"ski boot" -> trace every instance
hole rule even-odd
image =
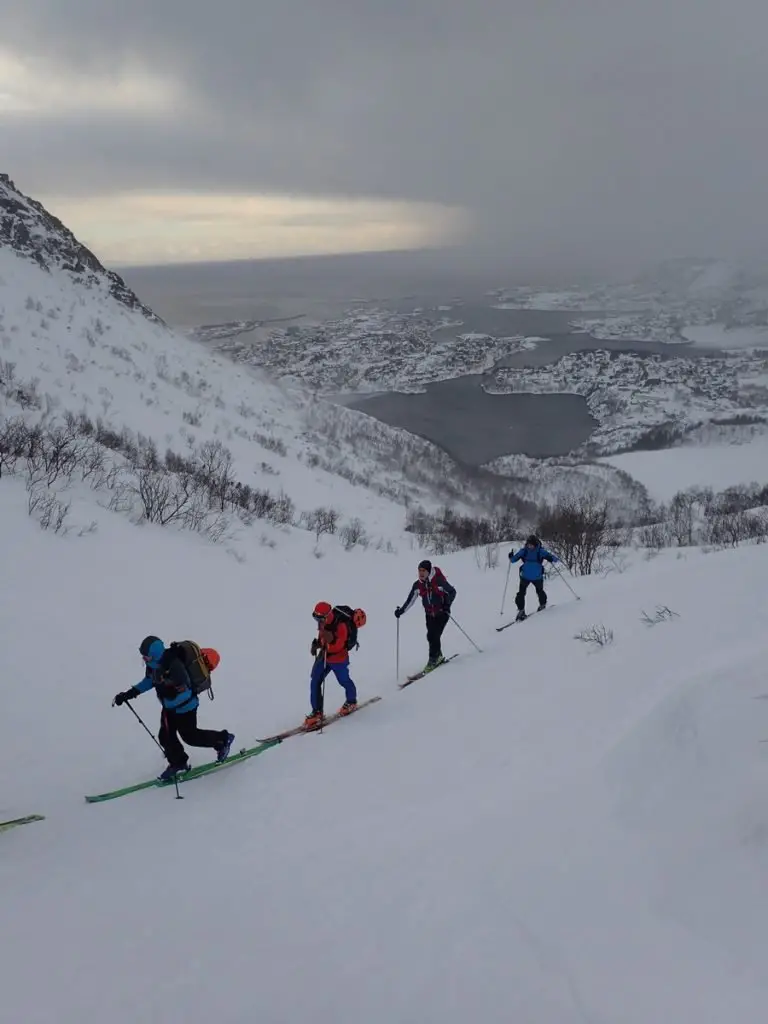
[[[345,701],[344,703],[338,711],[338,714],[343,717],[349,715],[357,709],[357,701]]]
[[[322,712],[318,711],[313,711],[308,715],[306,716],[303,724],[303,728],[309,731],[317,728],[322,724],[323,718]]]
[[[526,620],[526,613],[524,609],[520,609],[517,614],[515,621],[519,622]]]
[[[188,759],[179,765],[168,765],[164,771],[157,777],[159,782],[174,782],[178,776],[185,774],[189,771],[191,767]]]
[[[226,738],[220,746],[216,748],[217,754],[216,762],[221,763],[225,761],[229,755],[233,743],[235,738],[234,734],[226,731]]]
[[[437,658],[433,659],[429,659],[423,671],[426,673],[430,672],[446,661],[444,655],[440,654]]]

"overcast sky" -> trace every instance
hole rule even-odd
[[[140,261],[417,245],[466,238],[506,251],[613,264],[630,253],[640,259],[688,253],[759,255],[768,241],[768,0],[271,0],[0,0],[0,164],[24,191],[43,198],[107,258]]]

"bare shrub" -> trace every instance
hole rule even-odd
[[[369,543],[368,537],[361,519],[355,516],[339,530],[339,537],[345,550],[348,551],[357,546],[367,547]]]
[[[596,648],[601,648],[612,644],[614,640],[614,635],[613,630],[607,628],[602,624],[593,625],[574,635],[574,639],[583,642]]]
[[[79,470],[82,481],[91,480],[99,481],[105,479],[106,471],[107,470],[104,450],[94,443],[89,443],[83,445],[83,455],[79,465]]]
[[[623,574],[629,566],[629,559],[625,552],[618,549],[610,549],[605,552],[599,554],[596,558],[593,570],[595,574],[604,578],[614,572],[618,574]]]
[[[134,478],[128,488],[139,501],[140,516],[142,520],[164,526],[174,522],[182,521],[193,500],[193,484],[189,477],[170,473],[164,470],[143,466],[134,470]]]
[[[266,517],[272,522],[277,525],[290,525],[293,523],[295,514],[295,505],[292,499],[285,492],[281,491],[277,497],[272,499],[271,507],[269,513]]]
[[[516,531],[519,521],[517,514],[514,510],[508,510],[491,517],[474,517],[458,514],[446,505],[436,514],[429,513],[419,506],[410,506],[406,513],[405,530],[417,536],[420,547],[438,554],[479,546],[493,546],[509,539]]]
[[[331,507],[318,507],[310,512],[303,512],[300,518],[300,525],[304,525],[307,529],[315,533],[316,540],[319,541],[320,536],[324,534],[333,535],[336,533],[339,517],[339,511]]]
[[[5,421],[0,428],[0,479],[4,470],[10,473],[14,472],[17,462],[27,455],[31,441],[31,432],[22,418],[14,418]]]
[[[207,441],[194,454],[192,470],[198,481],[208,492],[212,500],[222,512],[226,509],[227,503],[231,501],[235,482],[234,477],[232,452],[219,441]]]
[[[109,511],[124,514],[131,514],[136,504],[133,487],[127,483],[118,483],[112,490],[109,498],[106,504],[99,502],[101,506]]]
[[[252,438],[263,447],[282,456],[287,456],[287,449],[285,444],[281,439],[277,438],[270,434],[264,434],[254,430]]]
[[[698,501],[697,491],[678,492],[674,495],[669,507],[669,527],[671,535],[678,546],[691,546],[694,542],[694,529],[696,521],[695,512]]]
[[[582,496],[561,498],[555,506],[546,509],[540,519],[536,533],[554,550],[576,576],[591,574],[596,557],[606,551],[610,537],[610,529],[607,502],[599,500],[590,493]]]
[[[768,538],[768,516],[763,512],[751,512],[742,511],[734,514],[717,514],[708,519],[704,534],[704,543],[717,547],[736,547],[743,542],[752,541],[763,544]]]
[[[80,437],[74,425],[71,424],[52,428],[42,433],[37,444],[30,448],[27,460],[30,471],[39,473],[49,487],[59,480],[69,484],[75,471],[87,457],[89,449],[89,443]]]
[[[43,486],[30,486],[28,490],[28,514],[37,519],[41,529],[59,534],[66,531],[65,523],[70,511],[71,503],[62,501],[55,493],[50,492]]]
[[[500,545],[497,543],[483,545],[474,547],[475,561],[479,569],[486,570],[496,569],[499,563]]]
[[[668,606],[657,605],[654,613],[650,614],[643,610],[641,620],[645,625],[652,626],[679,617],[679,614],[670,609]]]
[[[657,552],[664,548],[670,547],[672,543],[671,533],[667,522],[658,522],[643,527],[640,532],[640,542],[643,547]]]

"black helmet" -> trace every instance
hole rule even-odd
[[[418,566],[418,570],[424,569],[428,571],[432,571],[432,564],[430,560],[425,559],[420,562]]]
[[[152,644],[161,638],[152,635],[149,635],[142,641],[139,648],[139,652],[143,658],[149,654],[149,650]]]

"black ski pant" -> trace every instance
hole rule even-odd
[[[204,730],[197,727],[197,710],[180,713],[164,708],[161,714],[161,723],[158,739],[171,766],[180,766],[187,762],[187,754],[179,739],[191,746],[218,749],[227,739],[227,730]]]
[[[526,592],[530,584],[535,588],[539,601],[539,606],[545,606],[547,602],[547,596],[544,588],[543,579],[533,580],[521,579],[519,588],[515,598],[515,603],[518,610],[523,611],[525,607]]]
[[[427,639],[429,646],[429,661],[435,661],[442,655],[441,646],[441,637],[450,617],[448,612],[440,612],[434,615],[426,614]]]

